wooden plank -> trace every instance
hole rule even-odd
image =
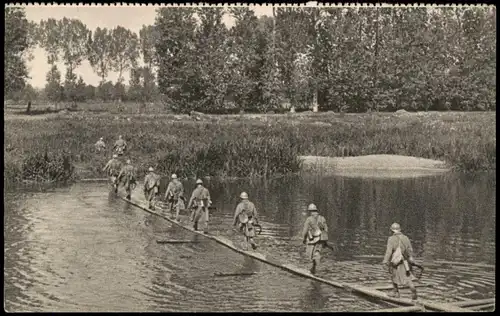
[[[244,255],[248,256],[291,273],[339,288],[347,289],[355,293],[362,294],[401,305],[408,306],[413,306],[417,303],[411,300],[391,297],[382,292],[365,287],[356,285],[355,286],[321,278],[313,275],[308,271],[289,264],[284,264],[274,260],[267,260],[266,256],[260,253],[242,250],[234,246],[232,242],[221,236],[215,236],[198,231],[196,231],[192,228],[181,224],[171,219],[153,211],[133,200],[128,200],[125,198],[120,196],[121,199],[147,212],[160,217],[180,227],[192,232],[213,240],[224,246]],[[428,308],[439,311],[471,312],[471,311],[454,305],[420,301],[419,303]]]
[[[488,268],[495,269],[495,265],[486,264],[482,263],[475,263],[459,262],[449,261],[439,260],[434,261],[441,264],[447,264],[459,266],[468,266],[473,267]]]
[[[81,179],[78,181],[85,182],[97,182],[110,181],[110,179],[108,178],[96,178],[92,179]]]
[[[175,244],[192,243],[199,243],[199,241],[187,240],[157,240],[156,242],[160,244]]]
[[[494,303],[495,302],[495,298],[490,298],[486,299],[483,299],[471,300],[455,302],[451,303],[454,305],[461,307],[475,306],[478,305]]]
[[[389,290],[393,289],[393,286],[390,284],[386,285],[370,285],[369,288],[376,290]],[[432,284],[422,283],[424,284],[414,284],[415,287],[431,287],[434,285]],[[400,289],[405,289],[409,287],[405,286],[403,287],[398,288]]]
[[[387,313],[394,312],[410,312],[425,311],[423,307],[421,306],[409,306],[405,307],[400,307],[384,309],[375,310],[365,311],[368,312],[384,313],[389,312]]]
[[[441,303],[426,301],[421,301],[422,305],[424,305],[427,309],[431,309],[439,311],[452,312],[472,312],[474,311],[447,303]]]
[[[214,276],[221,277],[242,276],[249,276],[257,274],[257,272],[250,272],[232,273],[220,273],[216,272],[215,274],[214,272]]]
[[[489,303],[491,304],[477,305],[479,306],[470,307],[470,309],[477,311],[487,309],[493,308],[495,307],[495,303]]]
[[[381,255],[354,255],[353,258],[368,259],[382,259],[385,257]]]

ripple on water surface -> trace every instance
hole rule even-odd
[[[292,275],[238,254],[207,239],[173,227],[165,221],[116,199],[109,198],[106,186],[89,184],[58,190],[54,192],[6,196],[5,280],[5,302],[7,311],[342,311],[369,310],[386,306],[359,299],[347,292]],[[178,244],[157,244],[155,240],[164,238],[179,239],[192,239],[198,243]],[[214,277],[215,272],[228,273],[257,272],[250,276]]]

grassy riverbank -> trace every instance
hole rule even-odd
[[[201,116],[197,121],[187,116],[165,115],[135,115],[93,114],[82,112],[65,114],[51,114],[47,116],[22,116],[5,113],[4,181],[18,182],[23,180],[44,181],[60,181],[73,175],[85,177],[102,177],[101,170],[111,153],[95,153],[93,145],[102,136],[109,148],[120,133],[128,141],[130,148],[128,154],[141,173],[151,164],[164,174],[173,172],[190,177],[210,176],[217,177],[235,177],[268,176],[298,171],[302,167],[298,155],[325,156],[356,156],[374,154],[395,154],[440,160],[457,169],[471,171],[496,169],[496,123],[495,112],[470,113],[411,113],[357,114],[309,113],[290,115],[249,115]]]

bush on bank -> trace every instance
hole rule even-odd
[[[478,113],[441,115],[397,117],[393,115],[348,115],[344,117],[323,113],[324,114],[297,117],[285,115],[278,115],[256,118],[249,116],[221,117],[208,117],[199,122],[182,119],[176,121],[171,117],[151,117],[139,116],[130,118],[107,115],[62,117],[43,120],[6,120],[5,125],[5,147],[11,149],[4,165],[4,175],[18,181],[25,179],[36,181],[61,181],[69,178],[76,168],[87,177],[103,177],[102,168],[110,157],[112,145],[119,135],[123,135],[129,144],[129,150],[127,154],[142,176],[150,165],[163,174],[175,172],[184,177],[240,177],[269,176],[299,171],[300,167],[299,155],[336,156],[353,156],[373,154],[396,154],[448,161],[455,168],[467,171],[496,169],[496,134],[494,113]],[[95,152],[93,144],[103,136],[108,147],[105,153]],[[52,153],[46,159],[45,152]]]

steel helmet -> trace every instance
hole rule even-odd
[[[119,156],[117,154],[112,154],[114,155],[111,157],[116,158]]]
[[[318,211],[316,205],[311,203],[311,205],[310,203],[307,209],[309,211]]]
[[[126,162],[127,164],[131,164],[131,160],[129,158]]]
[[[171,178],[173,179],[177,179],[177,175],[176,174],[172,174]]]
[[[203,181],[201,179],[197,179],[199,180],[196,180],[196,184],[203,184]]]
[[[242,192],[240,195],[240,198],[243,199],[248,199],[248,194],[246,192]]]
[[[149,167],[148,171],[151,172],[153,172],[154,171],[153,167]]]
[[[399,224],[397,223],[393,223],[390,228],[391,231],[396,232],[400,232],[401,230],[401,228]]]
[[[103,137],[100,137],[100,140],[103,140]]]

